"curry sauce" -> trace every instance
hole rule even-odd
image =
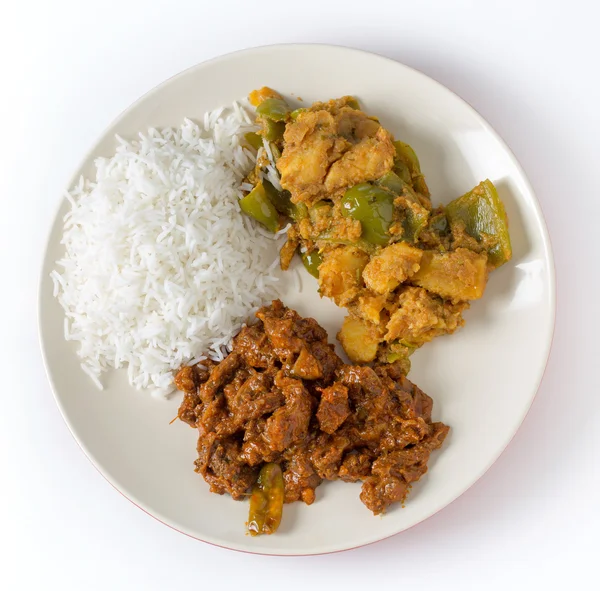
[[[375,364],[371,367],[344,364],[327,341],[327,333],[313,318],[302,318],[277,300],[257,312],[258,323],[243,328],[234,340],[232,352],[221,362],[202,361],[200,365],[182,368],[176,377],[177,387],[185,393],[178,415],[180,419],[198,430],[196,471],[204,477],[213,493],[228,493],[235,499],[244,499],[254,485],[249,524],[252,533],[272,533],[279,523],[282,499],[286,503],[302,501],[310,505],[315,501],[315,490],[325,480],[362,481],[361,500],[374,514],[384,513],[391,504],[405,501],[410,485],[426,473],[430,453],[441,446],[449,430],[443,423],[431,421],[432,399],[406,378],[401,363]]]

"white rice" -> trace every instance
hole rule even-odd
[[[231,347],[231,339],[260,304],[281,295],[278,290],[278,240],[240,212],[238,201],[241,196],[240,183],[255,161],[255,156],[241,146],[242,134],[255,129],[243,105],[234,103],[233,107],[218,109],[205,115],[201,127],[186,118],[180,128],[150,129],[131,142],[117,137],[118,147],[113,157],[97,159],[95,179],[81,179],[67,196],[72,208],[64,219],[63,243],[67,252],[52,273],[55,293],[66,314],[65,339],[77,342],[83,369],[100,388],[102,371],[127,366],[129,382],[137,388],[149,388],[166,395],[173,390],[173,372],[183,364],[205,360],[204,354],[220,361]]]
[[[266,167],[266,175],[263,170],[260,173],[261,178],[266,178],[276,189],[280,191],[282,190],[279,173],[277,169],[275,160],[269,141],[263,138],[263,147],[259,148],[258,155],[262,154],[262,149],[266,154],[269,162]]]

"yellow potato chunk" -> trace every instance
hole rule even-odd
[[[354,303],[352,308],[358,316],[365,319],[374,324],[380,324],[381,320],[381,314],[386,305],[387,301],[386,295],[367,295],[358,297],[358,302]]]
[[[337,336],[350,360],[354,363],[367,363],[373,361],[376,356],[380,339],[375,330],[368,323],[351,316],[347,316],[344,321],[341,329]]]
[[[281,174],[281,186],[291,192],[291,200],[295,203],[305,202],[311,204],[322,198],[329,198],[333,194],[359,183],[379,178],[392,168],[395,152],[390,133],[363,112],[346,106],[330,110],[311,108],[286,125],[282,155],[277,162],[277,167]]]
[[[332,298],[338,306],[344,306],[356,298],[363,283],[362,278],[362,272],[369,259],[368,254],[354,246],[343,246],[330,251],[323,254],[323,261],[319,268],[319,283],[321,295]]]
[[[363,278],[367,287],[378,294],[386,294],[392,291],[402,283],[414,275],[419,269],[423,251],[404,242],[399,242],[386,247],[367,264],[363,272]]]
[[[423,252],[420,269],[412,278],[411,282],[443,297],[456,301],[465,301],[479,299],[483,295],[487,280],[487,256],[484,252],[479,254],[465,248],[459,248],[454,251],[442,253],[427,251]]]
[[[391,169],[393,162],[394,149],[389,132],[374,122],[368,121],[378,130],[373,137],[366,137],[362,139],[349,150],[344,153],[341,158],[332,164],[325,180],[325,188],[328,193],[333,193],[341,189],[353,186],[367,180],[374,180],[382,176]]]
[[[391,316],[386,328],[385,340],[389,342],[399,340],[417,347],[439,335],[452,333],[464,323],[462,312],[470,305],[466,302],[453,303],[444,300],[424,289],[419,287],[405,287],[397,299],[398,307]]]

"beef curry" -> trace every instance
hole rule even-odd
[[[176,376],[176,386],[185,393],[178,415],[180,419],[198,430],[196,469],[208,483],[212,492],[220,494],[228,493],[235,499],[244,499],[254,487],[249,526],[251,533],[272,533],[281,519],[281,504],[300,500],[310,505],[315,501],[315,490],[323,480],[362,481],[361,501],[375,514],[384,513],[390,504],[404,501],[411,485],[426,472],[430,453],[441,446],[449,430],[448,426],[431,420],[432,399],[406,378],[401,364],[375,364],[371,367],[344,364],[327,341],[326,331],[312,318],[303,318],[277,300],[257,312],[258,323],[244,327],[234,340],[232,352],[221,362],[202,361],[202,365],[182,368]],[[270,512],[271,522],[264,517]]]

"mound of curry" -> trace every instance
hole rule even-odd
[[[297,252],[307,268],[318,280],[320,293],[349,311],[337,338],[353,363],[390,362],[401,361],[408,370],[410,353],[435,337],[452,333],[464,324],[463,314],[472,300],[482,298],[490,272],[510,260],[512,252],[505,209],[491,180],[485,180],[462,196],[444,206],[433,207],[417,155],[409,145],[396,139],[373,117],[360,110],[356,98],[348,96],[293,111],[278,92],[265,87],[249,94],[260,130],[245,137],[258,151],[257,166],[245,180],[255,187],[240,202],[242,210],[274,232],[291,222],[280,256],[282,269],[286,269]],[[278,178],[265,174],[269,165],[276,167]]]
[[[245,135],[248,145],[256,150],[256,166],[244,181],[240,208],[274,233],[288,225],[286,241],[280,252],[281,267],[286,270],[297,253],[308,271],[318,279],[320,293],[349,311],[337,336],[352,364],[345,364],[327,341],[327,333],[312,318],[303,318],[277,301],[257,312],[258,323],[244,327],[234,340],[231,353],[219,364],[209,361],[179,370],[175,385],[185,393],[178,417],[198,430],[196,469],[217,494],[229,493],[235,500],[250,497],[249,531],[252,535],[273,533],[279,525],[284,504],[300,500],[312,505],[316,489],[323,480],[362,481],[361,501],[375,514],[384,513],[391,504],[404,501],[412,483],[424,475],[431,452],[441,446],[450,428],[431,419],[432,399],[407,379],[411,353],[436,336],[452,333],[464,324],[463,314],[471,301],[483,297],[489,273],[512,258],[506,211],[490,179],[444,206],[434,207],[416,154],[408,144],[398,140],[373,117],[360,110],[357,100],[350,96],[293,110],[278,92],[265,87],[250,94],[259,130]]]
[[[235,499],[245,499],[251,491],[248,529],[251,534],[271,534],[278,528],[284,504],[301,500],[310,505],[315,501],[315,490],[323,480],[362,481],[361,501],[375,514],[384,513],[390,504],[404,501],[410,486],[426,472],[430,453],[441,446],[449,430],[447,426],[431,419],[432,399],[406,378],[401,363],[375,364],[371,367],[344,364],[327,341],[327,332],[313,318],[303,318],[277,300],[257,312],[258,323],[243,328],[234,340],[231,352],[220,364],[204,360],[201,365],[182,368],[176,377],[176,386],[185,393],[177,416],[198,431],[196,471],[204,477],[213,493],[228,493]]]

